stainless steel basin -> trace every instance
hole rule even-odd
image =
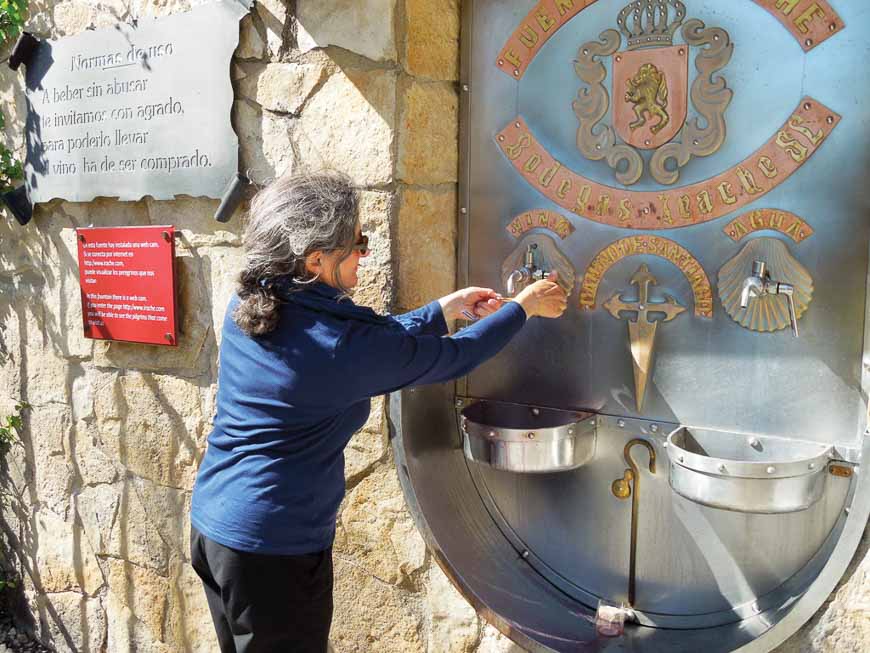
[[[680,427],[668,435],[667,450],[670,461],[669,481],[673,490],[687,499],[706,506],[748,513],[788,513],[806,509],[818,501],[824,492],[827,466],[832,448],[828,445],[761,436],[747,436],[718,431]]]
[[[521,473],[545,473],[576,469],[594,458],[597,420],[593,414],[487,401],[480,401],[462,409],[459,416],[465,455],[468,459],[497,469]]]

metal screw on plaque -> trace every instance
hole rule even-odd
[[[455,404],[457,408],[461,408],[463,405],[463,400],[459,399],[457,399],[455,403]]]
[[[567,431],[568,435],[574,435],[574,431],[575,432],[573,428],[569,428]]]
[[[163,239],[167,242],[170,242],[171,238],[171,237],[168,231],[163,231],[162,234]]]
[[[807,39],[805,42],[805,43],[807,47],[811,47],[813,44],[813,40],[811,39]]]
[[[831,116],[828,116],[826,119],[827,124],[833,124],[834,120],[835,119]]]
[[[726,470],[726,466],[723,464],[719,464],[717,469],[718,469],[719,472],[724,473]]]
[[[774,474],[776,470],[777,469],[773,466],[769,466],[768,468],[767,466],[766,472],[769,474]]]
[[[650,425],[650,431],[653,433],[657,433],[658,431],[658,426],[657,424],[654,424]]]
[[[617,421],[617,424],[619,428],[624,428],[626,424],[627,423],[623,420],[621,419]]]
[[[524,550],[521,555],[523,559],[528,559],[529,555],[530,557],[530,553],[528,550]]]
[[[460,213],[464,215],[467,214],[468,211],[466,207],[461,207],[460,209]]]
[[[78,240],[83,243],[87,240],[83,234],[79,234],[78,236]]]
[[[534,432],[529,432],[527,435],[528,439],[532,440],[536,439],[534,438],[536,437]]]
[[[467,84],[463,84],[462,89],[464,92],[468,92],[469,90],[469,85]]]
[[[164,337],[169,343],[173,342],[173,337],[171,333],[165,333]]]

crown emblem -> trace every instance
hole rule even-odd
[[[678,0],[634,0],[624,7],[618,16],[617,22],[621,31],[626,37],[628,41],[628,50],[632,50],[652,46],[669,46],[673,44],[673,37],[686,15],[686,9],[684,4]]]

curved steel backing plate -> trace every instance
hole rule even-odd
[[[870,5],[841,2],[824,44],[798,42],[800,29],[763,2],[684,0],[686,29],[674,29],[673,51],[650,60],[657,70],[630,76],[615,59],[636,65],[645,50],[631,47],[615,20],[626,1],[478,0],[463,4],[462,155],[459,283],[501,287],[508,257],[529,234],[548,235],[578,273],[568,312],[560,321],[532,321],[502,353],[458,383],[455,395],[447,387],[418,390],[395,397],[396,446],[409,503],[438,559],[476,608],[529,650],[767,651],[786,639],[819,607],[842,575],[868,521],[866,413],[862,358],[865,352],[870,190],[867,186],[870,90],[862,78],[870,43],[847,35],[870,20]],[[667,434],[681,424],[748,441],[755,435],[830,446],[836,459],[826,475],[822,498],[807,510],[776,515],[729,512],[699,505],[675,495],[668,482]],[[463,459],[455,403],[481,400],[599,413],[595,459],[578,469],[551,475],[521,475],[482,467]],[[792,281],[798,269],[799,333],[753,330],[729,315],[752,261],[726,268],[729,288],[719,289],[720,271],[743,251],[777,251],[768,266],[774,281]],[[610,109],[621,101],[644,107],[650,143],[636,149],[641,173],[630,180],[623,163],[596,154],[596,142],[611,154],[632,146],[619,139],[633,129]],[[628,627],[622,640],[597,639],[590,619],[598,598],[626,601],[632,576],[639,624]],[[670,56],[688,56],[688,103],[685,126],[662,149],[648,124],[682,119],[682,105],[666,105],[660,82],[679,68]],[[651,474],[643,453],[633,492],[623,447],[638,437],[655,452],[659,467]],[[613,29],[621,42],[590,62],[583,47]],[[577,109],[597,73],[609,104]],[[682,151],[672,186],[656,167],[665,153]],[[615,69],[643,90],[623,94],[611,81]],[[511,229],[518,216],[548,216],[537,228]],[[700,43],[718,43],[716,61],[705,62]],[[780,316],[760,314],[756,323],[782,326]],[[605,131],[585,130],[586,108]],[[761,238],[777,241],[774,248],[746,247]],[[631,532],[635,532],[635,564],[629,565]],[[779,280],[774,261],[791,263]],[[722,117],[705,142],[705,125]],[[561,219],[573,226],[552,236]],[[633,529],[630,497],[638,500]]]

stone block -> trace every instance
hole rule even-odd
[[[60,592],[41,596],[36,600],[37,612],[50,616],[41,621],[42,628],[41,639],[59,653],[78,653],[84,651],[94,652],[106,650],[106,616],[100,598],[87,598],[77,592]]]
[[[484,628],[480,644],[476,653],[525,653],[525,649],[516,644],[502,634],[495,628],[488,623]]]
[[[427,653],[467,653],[474,650],[479,642],[479,627],[478,618],[474,610],[450,582],[438,565],[433,564],[429,569],[425,608],[429,618],[427,644]]]
[[[153,571],[119,559],[107,558],[105,563],[108,570],[107,579],[109,590],[123,606],[127,608],[148,630],[152,638],[161,642],[165,641],[164,626],[169,606],[170,586],[169,578],[158,574]]]
[[[775,649],[775,653],[838,653],[848,651],[866,651],[870,642],[870,527],[867,528],[852,563],[835,591],[829,599],[810,621],[781,646]]]
[[[238,278],[243,268],[245,260],[244,251],[240,248],[216,248],[210,248],[202,258],[203,273],[210,286],[212,327],[214,332],[216,342],[220,344],[225,315],[230,299],[235,292],[237,287]],[[210,415],[211,411],[203,407],[203,415]]]
[[[95,406],[99,434],[108,455],[131,474],[171,488],[190,489],[194,480],[199,457],[199,445],[197,439],[205,429],[205,420],[202,416],[199,389],[195,382],[169,375],[157,375],[129,372],[118,379],[113,391],[98,397]]]
[[[289,0],[258,0],[255,6],[255,10],[264,28],[266,36],[267,53],[272,60],[277,59],[284,45],[284,34],[289,18],[288,14]]]
[[[208,365],[203,350],[209,336],[213,336],[209,317],[200,308],[209,304],[207,289],[196,258],[190,255],[186,256],[177,251],[176,260],[176,303],[178,314],[178,346],[174,347],[105,341],[97,341],[94,348],[94,362],[99,366],[126,369],[159,370],[171,370],[180,375],[195,376],[205,371]]]
[[[129,0],[87,0],[93,6],[94,14],[94,26],[98,29],[112,27],[119,22],[126,21],[130,19],[129,8]]]
[[[177,565],[176,574],[173,582],[174,600],[169,616],[170,639],[174,642],[187,653],[213,653],[219,650],[216,636],[202,584],[192,567],[186,563]]]
[[[357,652],[380,652],[423,653],[425,648],[421,640],[422,615],[413,595],[385,583],[359,566],[357,560],[346,560],[338,553],[335,557],[335,608],[330,638],[336,653]]]
[[[438,191],[405,188],[401,193],[398,226],[398,305],[405,309],[416,308],[455,290],[456,194],[452,188]]]
[[[369,191],[360,194],[360,220],[363,233],[369,235],[370,254],[361,260],[358,277],[359,283],[353,294],[355,303],[368,306],[381,313],[387,312],[393,303],[394,296],[393,291],[394,283],[392,250],[393,246],[391,228],[394,194],[385,192]]]
[[[83,537],[78,525],[72,520],[65,520],[49,510],[40,509],[34,517],[35,531],[34,535],[36,567],[39,574],[40,591],[49,593],[73,591],[93,597],[104,584],[103,576],[95,555],[87,538]]]
[[[248,74],[239,82],[239,93],[244,97],[260,105],[263,109],[279,113],[298,114],[314,89],[325,79],[328,71],[324,62],[315,60],[311,62],[275,63],[252,66],[246,66],[241,69]]]
[[[339,554],[354,557],[361,568],[385,582],[400,585],[423,565],[425,547],[422,540],[405,508],[395,468],[391,465],[382,465],[361,481],[348,495],[340,514],[341,537],[336,539],[336,549]]]
[[[240,59],[260,59],[264,57],[266,53],[266,43],[253,20],[252,14],[244,17],[240,23],[240,40],[238,48],[236,49],[235,56]]]
[[[133,564],[166,574],[170,551],[165,541],[161,538],[158,525],[151,520],[134,483],[126,479],[122,482],[111,485],[102,485],[84,488],[77,497],[77,509],[84,533],[97,555],[124,559]]]
[[[118,461],[106,453],[106,448],[95,425],[84,421],[79,421],[76,426],[75,437],[75,449],[73,462],[79,474],[81,484],[85,486],[91,486],[99,484],[107,484],[115,482],[124,472]]]
[[[297,37],[299,49],[305,53],[317,47],[337,46],[351,51],[375,61],[396,61],[396,41],[394,31],[394,17],[396,0],[332,0],[328,2],[321,0],[296,0]]]
[[[234,246],[241,246],[241,227],[240,220],[236,219],[226,223],[217,222],[213,217],[220,203],[217,199],[180,197],[170,201],[145,200],[151,225],[175,225],[177,235],[176,249],[179,254],[192,253],[195,257],[197,248],[229,245]]]
[[[404,87],[400,121],[398,179],[409,184],[431,185],[456,182],[458,178],[458,99],[454,86],[446,83],[423,83],[411,82]]]
[[[446,80],[453,81],[459,79],[459,61],[460,11],[459,0],[407,0],[405,12],[405,42],[403,65],[409,74],[436,80]]]
[[[44,300],[46,315],[45,323],[46,333],[53,349],[60,355],[69,358],[82,359],[91,358],[94,341],[84,336],[76,234],[74,228],[64,227],[56,230],[53,225],[45,237],[44,260],[47,268],[57,271],[47,277]]]
[[[53,9],[53,20],[55,28],[55,32],[54,37],[63,36],[67,36],[81,32],[92,26],[94,19],[94,14],[93,7],[83,0],[65,0],[67,1],[57,3]]]
[[[360,186],[377,186],[392,182],[394,160],[393,149],[396,107],[396,73],[388,70],[363,70],[346,68],[333,74],[308,102],[293,132],[293,139],[299,154],[299,164],[310,169],[332,168],[347,173]]]
[[[104,600],[107,628],[107,643],[106,650],[115,653],[174,653],[184,649],[166,644],[156,639],[145,624],[141,622],[121,598],[114,591],[109,591]]]
[[[235,101],[233,111],[234,123],[240,144],[240,160],[241,170],[253,183],[266,184],[285,173],[292,172],[296,159],[291,133],[295,121],[288,117],[261,110],[255,105],[244,100]]]

